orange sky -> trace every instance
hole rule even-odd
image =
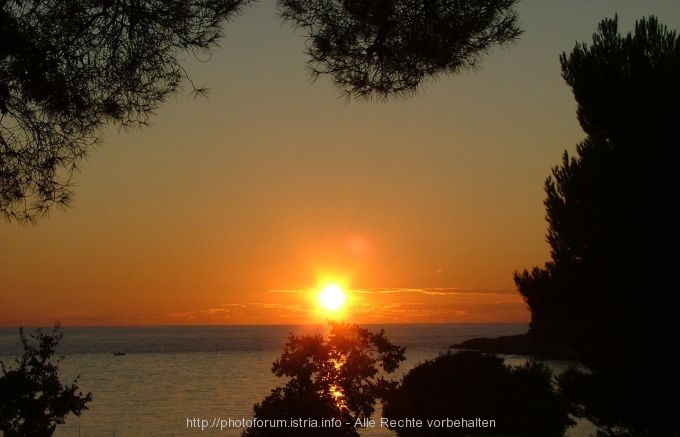
[[[350,297],[344,318],[358,323],[443,322],[527,322],[530,316],[512,281],[512,272],[544,263],[548,258],[543,207],[543,183],[552,166],[583,137],[575,117],[575,102],[560,76],[558,55],[580,41],[588,41],[600,19],[619,13],[622,30],[629,31],[635,19],[654,13],[668,26],[680,30],[680,7],[675,1],[526,1],[520,2],[519,12],[525,33],[516,45],[491,53],[477,72],[429,83],[417,96],[401,102],[345,102],[325,78],[311,84],[305,72],[302,37],[277,21],[274,7],[263,1],[228,25],[223,42],[209,62],[187,61],[188,69],[196,84],[210,87],[209,99],[193,99],[185,93],[160,108],[150,127],[122,133],[110,128],[77,177],[75,205],[65,211],[55,211],[35,227],[0,222],[0,325],[85,325],[304,323],[323,320],[311,296],[325,281],[344,281]]]

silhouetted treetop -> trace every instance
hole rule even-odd
[[[330,322],[330,334],[325,338],[320,335],[295,336],[291,333],[281,356],[273,363],[272,370],[276,376],[289,378],[286,383],[271,390],[270,394],[253,407],[255,417],[264,420],[286,420],[307,418],[319,421],[323,419],[334,419],[339,421],[340,426],[320,428],[308,427],[275,428],[261,427],[251,427],[243,431],[242,437],[292,436],[324,437],[328,436],[345,437],[359,437],[354,425],[357,419],[369,418],[374,412],[376,401],[395,388],[397,383],[386,378],[387,374],[393,373],[405,358],[405,348],[392,344],[382,330],[376,333],[345,323]]]
[[[405,348],[392,344],[387,338],[383,330],[374,333],[354,325],[343,323],[329,322],[331,329],[327,339],[319,335],[299,337],[291,334],[280,358],[273,363],[272,371],[276,376],[292,378],[289,383],[296,387],[305,387],[322,396],[330,396],[334,398],[340,392],[345,407],[358,417],[370,417],[374,410],[374,403],[381,390],[393,385],[380,376],[378,372],[393,373],[404,359]]]
[[[477,1],[439,0],[279,0],[282,16],[307,31],[307,52],[310,56],[309,67],[314,76],[325,74],[331,75],[334,83],[344,91],[348,97],[376,97],[404,96],[414,93],[425,78],[446,74],[455,74],[475,66],[483,55],[495,45],[503,45],[516,39],[520,33],[516,14],[512,8],[517,0],[481,0]]]
[[[628,141],[632,129],[639,131],[650,128],[655,129],[655,135],[660,134],[659,129],[680,132],[680,119],[674,107],[680,97],[680,41],[675,32],[662,25],[653,16],[636,21],[634,32],[623,36],[618,33],[618,17],[603,20],[599,25],[590,45],[584,43],[578,44],[569,55],[563,53],[560,58],[563,78],[572,89],[578,105],[577,117],[585,132],[595,138],[624,140]]]

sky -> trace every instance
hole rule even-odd
[[[127,130],[108,128],[75,179],[75,205],[55,211],[35,225],[0,222],[0,326],[73,325],[302,324],[338,317],[354,323],[447,323],[528,322],[530,315],[513,282],[513,272],[544,264],[549,258],[543,205],[545,180],[566,149],[570,153],[584,136],[575,118],[576,104],[561,76],[558,55],[591,38],[600,20],[618,13],[621,32],[629,32],[637,19],[653,14],[669,27],[680,30],[680,3],[673,1],[592,1],[524,0],[516,6],[524,33],[514,45],[491,51],[477,71],[430,80],[412,98],[386,101],[346,101],[326,77],[311,81],[305,69],[304,36],[279,20],[273,1],[258,2],[226,26],[223,40],[209,59],[182,55],[193,82],[209,88],[208,99],[192,97],[187,88],[159,108],[149,127]],[[324,313],[315,301],[315,293],[327,283],[338,283],[347,290],[348,299],[340,313]]]

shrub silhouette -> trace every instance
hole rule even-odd
[[[420,364],[405,375],[399,388],[388,395],[383,411],[383,417],[394,419],[412,418],[422,420],[423,427],[394,428],[399,437],[459,436],[507,434],[524,437],[558,437],[563,435],[566,428],[572,423],[568,417],[565,407],[552,387],[550,370],[538,363],[531,362],[519,367],[506,366],[500,357],[470,351],[443,355]],[[427,426],[427,420],[477,418],[496,421],[496,428],[436,427]]]
[[[6,437],[50,437],[58,424],[64,424],[66,415],[73,414],[79,416],[87,407],[92,398],[91,393],[84,394],[78,390],[77,378],[69,385],[62,385],[58,375],[58,361],[53,358],[56,348],[63,336],[57,324],[51,334],[45,334],[39,329],[31,337],[37,344],[36,348],[20,329],[21,340],[24,350],[21,358],[16,360],[18,367],[8,369],[1,361],[0,392],[0,428]]]

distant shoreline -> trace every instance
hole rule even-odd
[[[577,361],[577,355],[575,350],[570,345],[564,344],[545,344],[540,342],[533,336],[528,333],[492,338],[475,338],[450,346],[450,349],[473,350],[486,353],[511,354],[532,356],[545,359]]]

